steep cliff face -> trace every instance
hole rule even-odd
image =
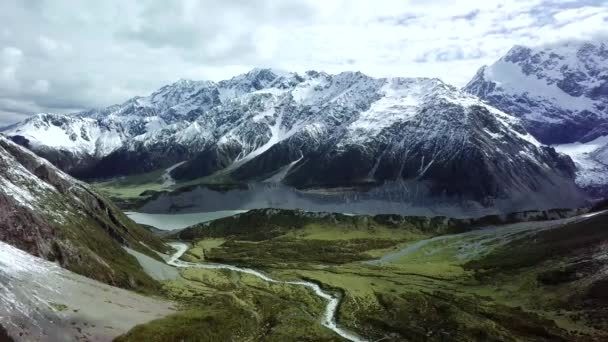
[[[31,254],[53,261],[70,270],[113,285],[142,290],[154,290],[158,284],[145,274],[135,259],[123,250],[122,246],[127,246],[152,256],[156,255],[150,248],[165,250],[164,244],[160,240],[137,225],[121,213],[115,206],[81,182],[63,173],[47,161],[0,135],[0,222],[0,240],[19,248]]]

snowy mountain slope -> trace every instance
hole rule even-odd
[[[578,198],[571,182],[573,164],[549,148],[543,147],[521,125],[518,119],[484,103],[477,98],[435,79],[419,78],[373,78],[358,72],[345,72],[335,75],[313,71],[301,75],[264,69],[255,69],[247,73],[218,83],[181,81],[162,88],[147,98],[134,98],[124,103],[101,110],[80,113],[70,118],[79,121],[95,120],[100,127],[109,127],[113,134],[121,137],[122,145],[104,156],[89,151],[85,158],[75,153],[70,157],[59,150],[55,156],[48,156],[52,146],[40,147],[32,143],[43,131],[30,123],[17,125],[5,133],[79,177],[92,178],[138,173],[161,169],[186,161],[171,171],[171,177],[178,181],[219,176],[242,182],[275,181],[299,188],[367,187],[395,181],[419,184],[428,196],[460,197],[490,204],[498,197],[522,196],[525,192],[543,192],[555,186],[562,186],[567,199]]]
[[[62,268],[56,264],[33,256],[5,243],[0,241],[0,324],[6,331],[7,335],[18,341],[109,341],[117,336],[126,332],[134,326],[162,317],[173,312],[171,303],[158,300],[104,284],[78,275]]]
[[[42,113],[31,117],[19,124],[9,127],[4,133],[9,136],[16,142],[29,148],[59,167],[69,172],[76,170],[81,167],[86,167],[95,161],[106,156],[124,145],[128,137],[119,122],[105,121],[103,122],[90,118]]]
[[[108,201],[95,193],[85,184],[61,172],[47,161],[0,135],[0,218],[0,241],[6,242],[31,254],[57,262],[63,267],[104,282],[123,287],[145,290],[155,289],[157,284],[145,274],[137,262],[120,247],[125,245],[137,250],[154,255],[147,246],[164,250],[164,246],[160,240],[132,222]]]
[[[48,114],[40,114],[29,118],[22,124],[9,131],[13,134],[22,133],[25,138],[29,140],[33,147],[47,147],[55,149],[62,149],[77,154],[89,154],[95,156],[102,157],[110,153],[114,150],[122,146],[124,137],[119,132],[118,127],[104,126],[94,119]]]
[[[550,185],[540,179],[551,179],[556,184],[562,184],[566,194],[573,189],[566,184],[571,171],[569,162],[541,145],[522,128],[517,119],[486,105],[476,98],[434,79],[374,79],[359,73],[347,73],[331,76],[319,73],[306,75],[311,79],[302,83],[314,84],[313,88],[303,92],[304,85],[299,85],[294,91],[277,95],[267,93],[261,107],[248,103],[242,116],[252,120],[242,120],[196,157],[173,171],[174,178],[188,179],[228,172],[234,180],[249,181],[273,179],[275,174],[284,183],[299,188],[324,188],[375,185],[392,181],[405,181],[423,185],[420,191],[428,196],[457,196],[492,203],[492,198],[518,196],[527,191],[534,192]],[[246,132],[261,132],[248,142]],[[219,117],[218,112],[208,118]],[[301,108],[298,103],[309,103]],[[223,107],[224,113],[231,109]]]
[[[464,90],[485,99],[491,105],[518,116],[529,131],[542,142],[556,145],[556,149],[571,156],[577,165],[577,183],[595,194],[601,195],[606,192],[601,189],[608,185],[607,166],[608,159],[601,151],[608,150],[608,66],[608,43],[575,41],[535,48],[517,46],[513,48],[502,58],[492,65],[481,68]]]
[[[492,105],[504,111],[521,117],[527,129],[542,142],[550,144],[561,144],[579,141],[584,142],[592,140],[608,132],[608,42],[597,42],[570,41],[553,45],[531,48],[520,46],[513,47],[506,55],[490,66],[483,66],[464,89],[469,92],[482,98]]]

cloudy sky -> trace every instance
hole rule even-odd
[[[141,1],[1,0],[0,8],[0,126],[14,122],[36,112],[68,113],[91,107],[101,107],[122,102],[135,95],[146,95],[163,85],[181,78],[220,80],[256,67],[273,67],[298,72],[313,69],[335,73],[346,70],[359,70],[374,76],[422,76],[437,77],[456,85],[464,85],[481,65],[492,63],[514,45],[539,45],[565,39],[605,37],[608,24],[608,0],[504,0],[395,0],[221,0],[179,1],[153,0]]]

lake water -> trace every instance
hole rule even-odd
[[[148,225],[163,230],[171,230],[180,229],[199,223],[205,222],[245,212],[248,210],[226,210],[222,211],[204,212],[194,213],[172,214],[152,214],[136,212],[125,212],[126,215],[134,221],[140,224]]]

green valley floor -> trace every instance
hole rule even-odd
[[[274,279],[286,281],[301,280],[317,284],[324,290],[340,298],[336,321],[339,326],[366,341],[604,341],[608,339],[608,212],[597,212],[551,221],[544,220],[495,225],[459,227],[457,234],[442,226],[440,221],[398,218],[390,216],[351,216],[266,209],[253,211],[193,226],[169,236],[169,240],[187,242],[191,248],[181,257],[183,262],[225,264],[254,269]],[[176,314],[136,327],[117,341],[341,341],[346,340],[321,323],[327,302],[308,288],[290,284],[269,282],[254,275],[227,269],[203,269],[188,267],[179,269],[179,276],[163,282],[163,292],[182,306]]]

